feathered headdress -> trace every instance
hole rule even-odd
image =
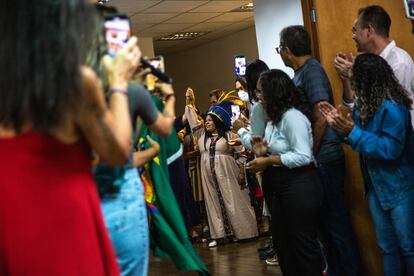
[[[238,96],[237,94],[234,90],[226,93],[223,93],[218,100],[218,103],[215,105],[210,107],[207,113],[207,114],[211,114],[216,116],[217,117],[223,122],[226,127],[227,130],[230,130],[231,126],[232,111],[232,107],[230,106],[234,105],[243,106],[243,102]]]

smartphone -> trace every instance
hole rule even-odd
[[[241,114],[240,107],[239,105],[231,105],[231,109],[232,113],[231,120],[233,122],[240,117],[240,112]]]
[[[130,24],[127,14],[112,14],[114,15],[107,16],[104,23],[105,31],[105,39],[107,47],[108,54],[111,56],[115,56],[117,52],[125,46],[129,39],[131,35],[131,31]]]
[[[148,59],[149,63],[155,68],[159,70],[164,73],[165,71],[164,60],[163,56],[156,56],[158,57],[150,58]],[[157,83],[158,78],[152,74],[148,74],[146,77],[146,83],[147,89],[151,91],[154,90],[155,86],[156,81]]]
[[[241,55],[238,55],[234,57],[235,63],[235,72],[236,76],[245,76],[246,70],[246,60],[245,56]]]
[[[151,65],[155,68],[159,70],[164,73],[165,73],[165,69],[164,60],[163,56],[156,56],[156,57],[148,59]]]
[[[403,0],[406,16],[407,18],[414,19],[414,0]]]

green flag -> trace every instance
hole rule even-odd
[[[163,139],[148,130],[147,126],[143,125],[140,134],[140,142],[145,141],[144,137],[149,136],[160,144],[160,153],[147,167],[152,185],[154,195],[150,197],[152,202],[147,203],[151,217],[151,228],[150,232],[151,248],[156,256],[164,257],[168,256],[172,259],[179,270],[185,271],[189,271],[193,270],[198,271],[200,275],[211,275],[201,259],[195,251],[189,239],[186,227],[178,204],[170,184],[167,160],[166,145],[167,141],[175,140],[174,137]],[[159,110],[163,109],[162,103],[158,98],[152,97]],[[149,147],[148,143],[142,143],[141,148]],[[171,135],[176,135],[175,131]],[[143,182],[149,182],[148,179]],[[144,185],[151,185],[147,183]]]

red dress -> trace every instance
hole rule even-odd
[[[119,275],[114,252],[103,222],[100,204],[91,170],[90,149],[85,143],[81,142],[70,145],[63,144],[51,136],[30,132],[13,138],[0,138],[0,276],[6,275],[55,276],[84,276]]]

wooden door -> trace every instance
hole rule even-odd
[[[317,51],[316,55],[327,72],[332,85],[335,101],[337,105],[341,103],[341,83],[334,69],[333,62],[336,53],[340,51],[356,53],[355,43],[352,39],[352,25],[360,8],[370,5],[381,5],[391,15],[392,23],[390,37],[395,40],[398,46],[408,51],[414,57],[414,35],[410,34],[411,26],[409,22],[405,17],[402,1],[379,0],[375,1],[367,0],[303,0],[302,4],[304,11],[304,18],[305,26],[312,35],[313,50]],[[363,196],[363,183],[360,170],[358,155],[348,146],[344,146],[346,154],[346,159],[347,173],[345,187],[347,198],[348,206],[354,229],[358,240],[364,274],[374,276],[383,275],[382,266],[382,258],[376,244],[375,234],[366,200]],[[313,8],[316,15],[316,22],[312,22],[310,18]]]

